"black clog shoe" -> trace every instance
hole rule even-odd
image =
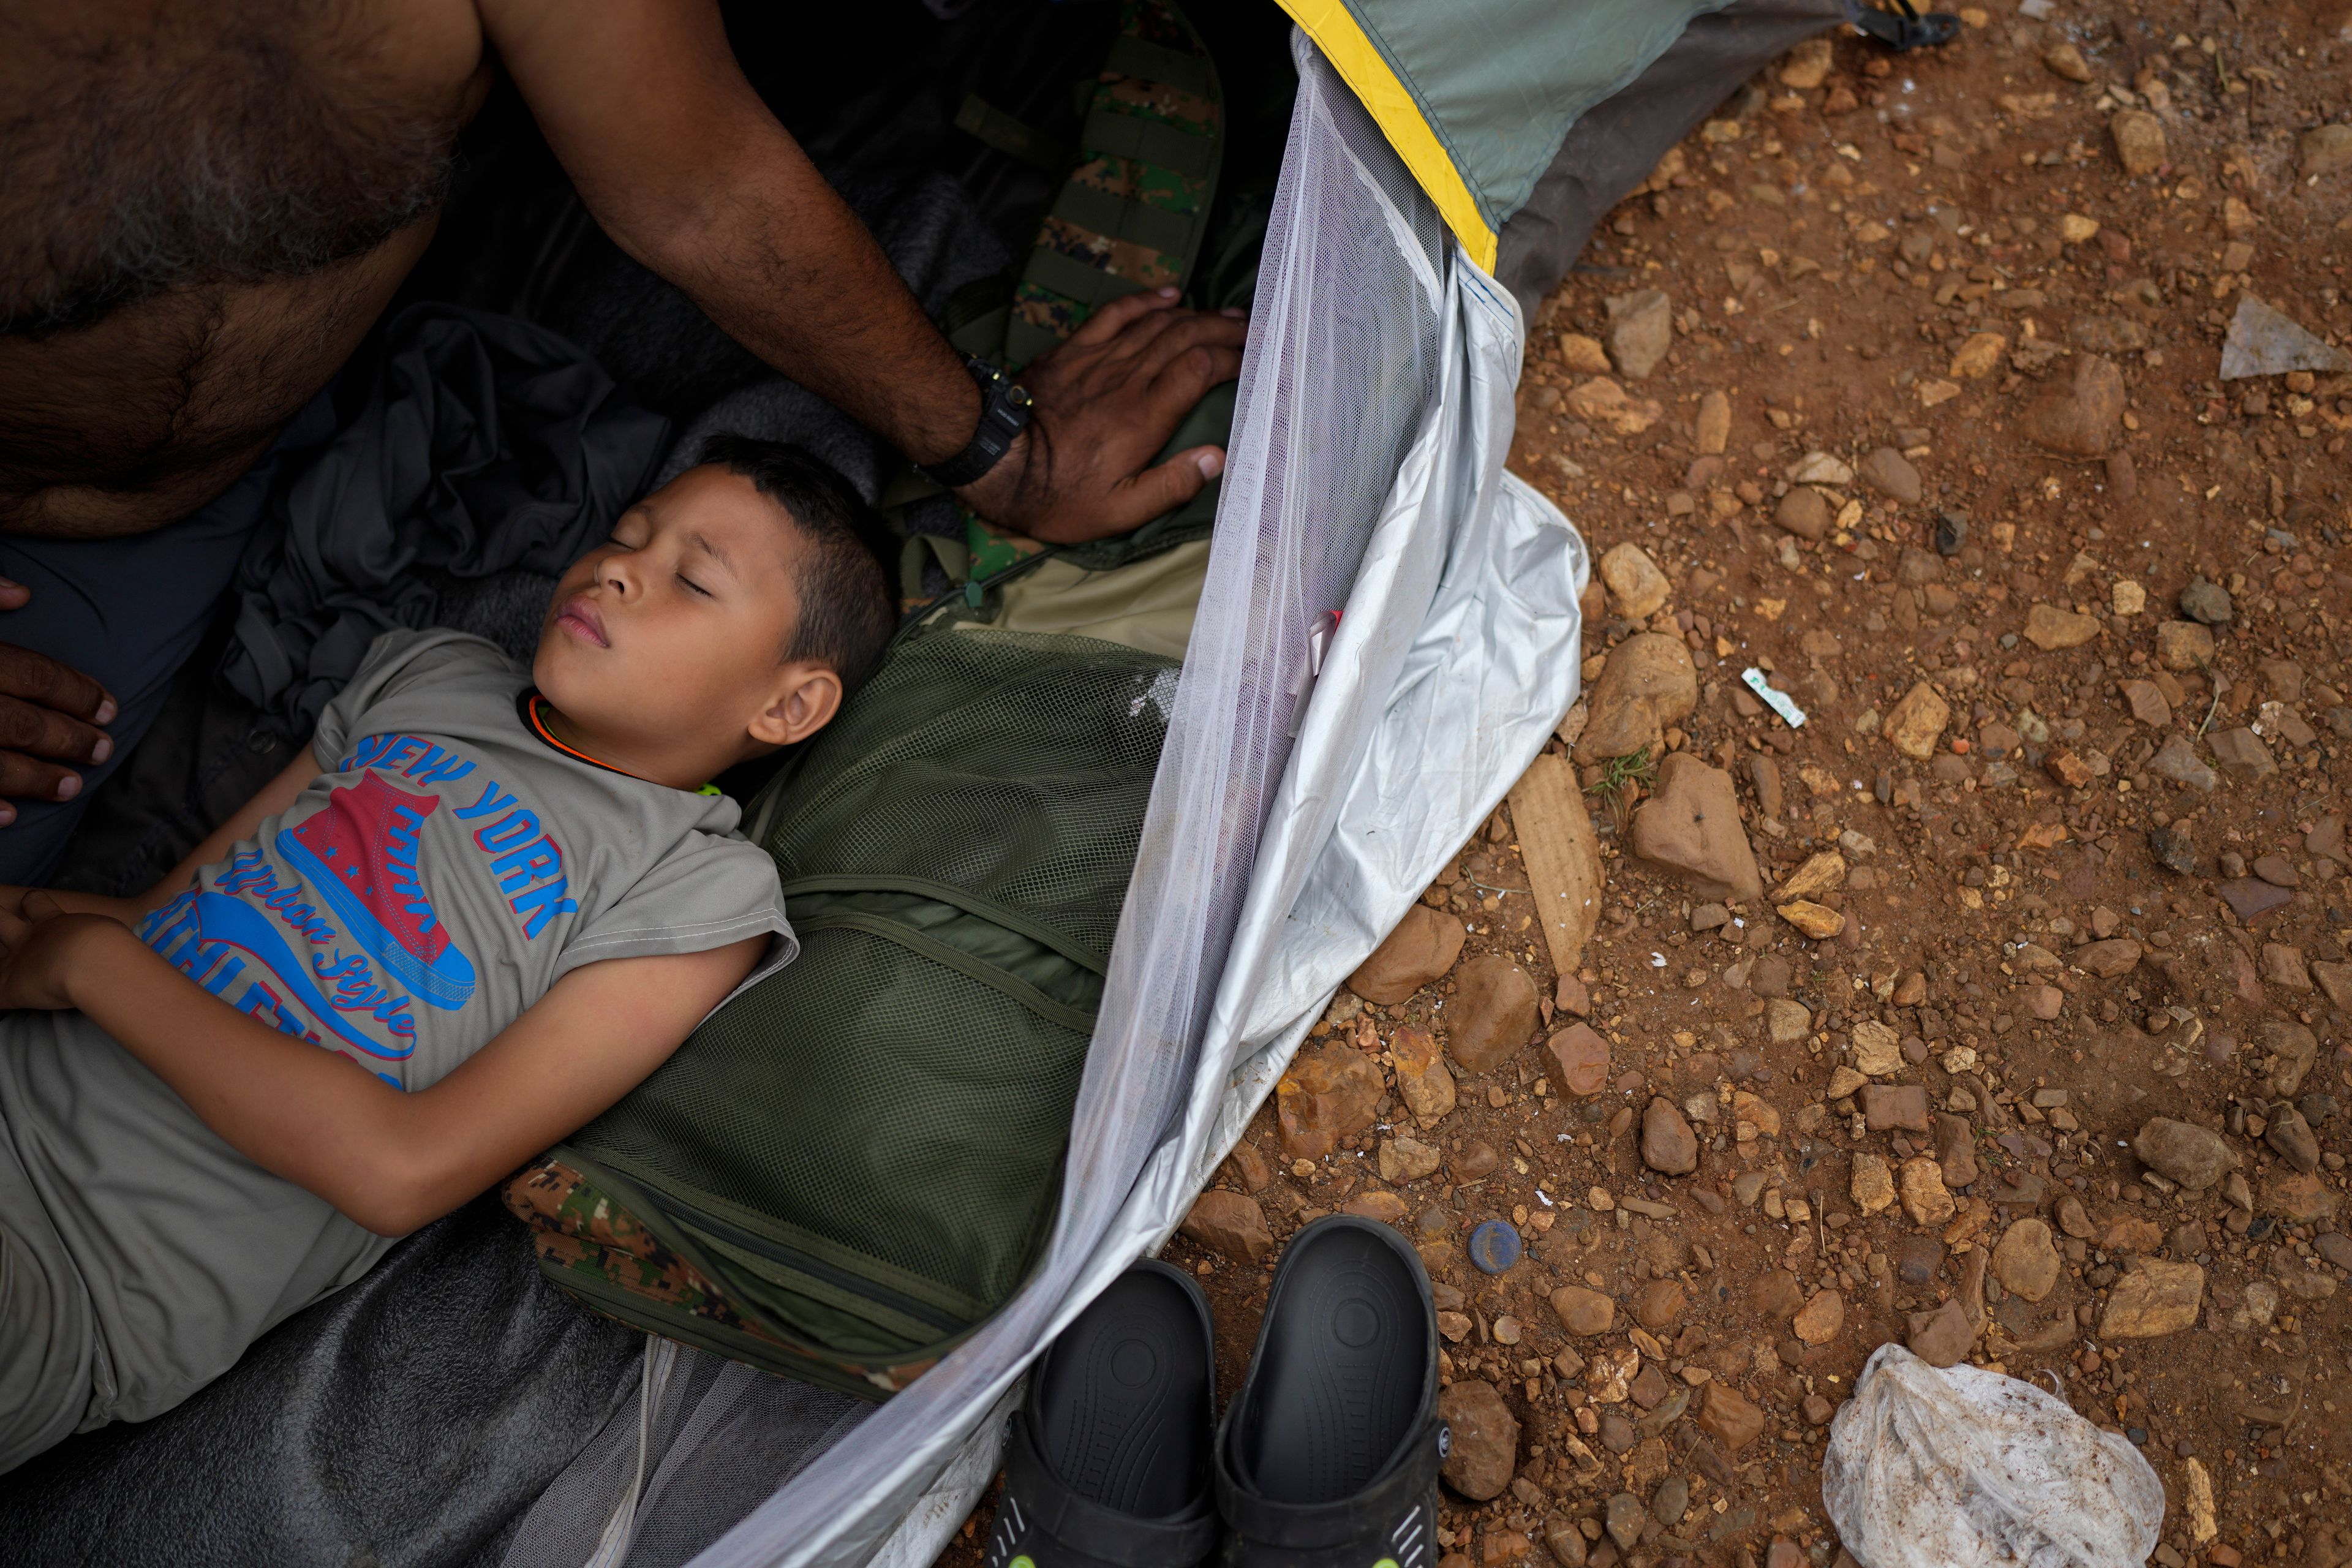
[[[1430,1568],[1435,1562],[1437,1483],[1449,1436],[1436,1412],[1438,1352],[1434,1306],[1422,1261],[1391,1228],[1356,1216],[1333,1215],[1305,1227],[1287,1246],[1272,1284],[1251,1368],[1218,1428],[1214,1457],[1215,1498],[1225,1529],[1223,1568]]]
[[[1218,1532],[1209,1484],[1209,1448],[1213,1427],[1213,1335],[1206,1300],[1192,1279],[1168,1265],[1145,1259],[1113,1282],[1047,1349],[1033,1371],[1025,1399],[1010,1424],[1003,1487],[983,1562],[986,1568],[1193,1568],[1213,1555]]]

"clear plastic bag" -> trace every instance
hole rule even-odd
[[[2140,1568],[2158,1543],[2165,1506],[2164,1488],[2151,1466],[2124,1436],[2102,1430],[2038,1386],[1964,1363],[1941,1371],[1892,1342],[1874,1353],[1835,1421],[1822,1467],[1823,1504],[1844,1546],[1864,1568],[1962,1568],[2021,1563],[2033,1568]]]

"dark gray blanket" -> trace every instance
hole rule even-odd
[[[640,495],[667,444],[667,421],[634,405],[595,363],[554,332],[511,316],[431,303],[410,306],[385,327],[365,399],[328,446],[306,458],[273,495],[262,531],[240,565],[236,610],[220,674],[228,689],[270,716],[281,734],[306,736],[382,632],[435,624],[437,579],[479,579],[509,571],[559,574]]]
[[[0,1479],[0,1563],[173,1568],[309,1563],[451,1564],[495,1562],[518,1518],[609,1418],[635,1405],[643,1335],[592,1314],[540,1276],[517,1224],[487,1196],[408,1238],[359,1282],[282,1324],[226,1376],[155,1422],[109,1427],[74,1438]]]

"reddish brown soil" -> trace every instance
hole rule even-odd
[[[1987,1289],[1975,1359],[2032,1379],[2141,1446],[2168,1489],[2162,1563],[2352,1561],[2352,1310],[2341,1218],[2298,1220],[2272,1197],[2294,1171],[2253,1130],[2273,1116],[2264,1025],[2300,1020],[2320,1042],[2297,1097],[2317,1121],[2319,1205],[2345,1188],[2351,995],[2308,988],[2302,963],[2346,963],[2352,889],[2326,831],[2352,781],[2351,377],[2219,381],[2219,348],[2242,290],[2339,343],[2352,340],[2352,170],[2303,178],[2297,137],[2345,108],[2352,21],[2342,6],[2063,1],[2040,23],[2000,0],[1947,49],[1895,59],[1843,36],[1827,80],[1796,92],[1768,71],[1616,213],[1532,331],[1512,466],[1559,503],[1594,549],[1637,542],[1674,584],[1652,626],[1685,634],[1703,695],[1666,743],[1732,770],[1767,885],[1849,833],[1841,937],[1810,942],[1759,900],[1715,930],[1693,929],[1703,898],[1616,847],[1641,784],[1592,793],[1609,880],[1604,918],[1580,966],[1612,1053],[1612,1086],[1581,1102],[1549,1081],[1543,1036],[1491,1075],[1463,1075],[1459,1110],[1419,1130],[1392,1100],[1336,1154],[1296,1167],[1268,1111],[1247,1135],[1274,1176],[1257,1188],[1231,1163],[1218,1183],[1255,1198],[1277,1240],[1342,1204],[1395,1213],[1467,1321],[1445,1375],[1493,1380],[1521,1423],[1513,1485],[1484,1504],[1447,1494],[1450,1550],[1482,1566],[1542,1559],[1559,1522],[1597,1521],[1610,1495],[1687,1479],[1689,1511],[1624,1554],[1637,1563],[1805,1562],[1838,1554],[1819,1492],[1825,1412],[1909,1314],[1959,1292],[1967,1251],[2072,1195],[2089,1223],[2042,1301]],[[1823,1099],[1857,1025],[1876,1019],[1913,1043],[1897,1078],[1951,1107],[1948,1051],[1972,1049],[1991,1103],[1969,1112],[1981,1173],[1948,1225],[1864,1211],[1849,1194],[1853,1156],[1933,1153],[1927,1135],[1864,1131],[1852,1102]],[[1660,1390],[1720,1380],[1763,1406],[1763,1434],[1734,1453],[1684,1418],[1622,1454],[1603,1443],[1588,1388],[1551,1358],[1624,1344],[1636,1289],[1675,1278],[1689,1302],[1654,1339]],[[1607,338],[1607,296],[1664,289],[1677,318],[1672,356],[1628,393],[1660,405],[1654,425],[1623,438],[1577,422],[1562,332]],[[1506,811],[1430,894],[1474,926],[1465,957],[1504,952],[1555,994]],[[1790,466],[1816,450],[1851,463],[1881,446],[1906,451],[1925,487],[1916,504],[1841,484],[1861,509],[1817,543],[1773,526]],[[2236,609],[2165,725],[2136,721],[2118,684],[2151,675],[2158,626],[2196,575],[2225,587]],[[2026,410],[2094,353],[2121,368],[2127,409],[2109,459],[2043,452],[2023,437]],[[2146,1184],[2128,1141],[2158,1115],[2221,1131],[2242,1160],[2253,1207]],[[2148,1258],[2205,1268],[2199,1321],[2159,1339],[2101,1338],[2105,1298]],[[1178,1241],[1165,1256],[1200,1275],[1218,1310],[1223,1391],[1239,1384],[1271,1270]],[[1640,1108],[1654,1095],[1717,1098],[1695,1176],[1655,1176],[1638,1153]],[[2150,770],[2168,735],[2215,763],[2217,738],[2256,726],[2277,770],[2196,791]],[[2166,166],[2127,179],[2107,129],[2119,88],[2162,101]],[[1953,707],[1932,762],[1899,754],[1870,722],[1926,680]],[[1843,1300],[1843,1328],[1811,1346],[1759,1294],[1774,1270]],[[1547,1300],[1564,1283],[1596,1283],[1620,1304],[1612,1333],[1571,1342]],[[1372,1174],[1379,1140],[1402,1131],[1442,1147],[1449,1166],[1394,1190]],[[1500,1278],[1463,1261],[1469,1226],[1516,1218],[1536,1245]],[[2273,855],[2295,885],[2249,927],[2219,891]],[[2096,616],[2092,641],[2049,652],[2021,637],[2030,605]],[[1368,1009],[1378,1044],[1406,1022],[1443,1028],[1448,977],[1398,1006]],[[2068,962],[2078,943],[2111,932],[2144,944],[2139,965],[2102,979]],[[1737,689],[1754,664],[1810,715],[1794,732]],[[1696,451],[1698,399],[1727,395],[1731,437],[1719,461]],[[1586,663],[1638,628],[1589,595]],[[1987,331],[2006,340],[1989,376],[1952,377],[1955,349]],[[1811,1010],[1801,1040],[1767,1042],[1768,990]],[[1778,1135],[1733,1136],[1735,1088],[1779,1111]],[[2211,1479],[2218,1535],[2192,1535],[2189,1461]],[[1672,1219],[1592,1212],[1591,1188],[1671,1205]],[[1775,763],[1785,800],[1768,818],[1748,758]],[[2148,844],[2159,826],[2180,835],[2191,869],[2160,867]],[[1966,518],[1968,542],[1945,558],[1933,541],[1944,514]],[[2066,80],[2043,59],[2072,42],[2092,80]],[[976,1561],[986,1505],[943,1562]],[[2033,1016],[2025,987],[2054,985],[2056,1017]],[[2144,1032],[2175,1006],[2182,1049]],[[1931,581],[1897,582],[1903,560],[1941,563]],[[2145,588],[2145,609],[2116,615],[2120,582]],[[2069,215],[2097,222],[2089,239],[2062,237]]]

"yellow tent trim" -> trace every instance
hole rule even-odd
[[[1283,8],[1311,38],[1360,99],[1473,260],[1490,274],[1496,267],[1498,236],[1481,215],[1477,202],[1454,161],[1429,125],[1420,105],[1342,0],[1278,0]]]

